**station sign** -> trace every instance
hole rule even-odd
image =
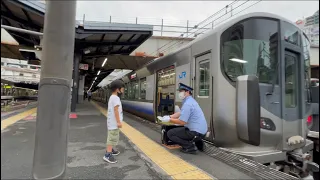
[[[80,63],[79,65],[79,69],[86,70],[88,70],[89,66],[88,64],[84,64]]]

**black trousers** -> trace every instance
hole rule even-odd
[[[188,128],[184,127],[177,127],[179,128],[174,128],[169,130],[167,133],[168,138],[172,141],[178,144],[184,148],[187,149],[195,148],[195,144],[191,141],[193,140],[195,136],[203,136],[197,132],[193,131],[190,131]]]

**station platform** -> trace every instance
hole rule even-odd
[[[238,170],[202,152],[198,152],[197,155],[181,153],[178,149],[169,149],[161,145],[160,126],[149,122],[126,113],[124,115],[124,121],[120,136],[120,142],[118,148],[121,153],[117,158],[118,163],[112,164],[103,161],[102,158],[105,152],[105,145],[107,132],[106,121],[106,105],[96,102],[85,102],[77,106],[76,115],[70,116],[70,123],[67,168],[64,179],[256,179],[255,177]],[[32,178],[32,167],[34,143],[36,115],[36,108],[29,108],[22,112],[1,118],[1,166],[1,179],[28,179]]]

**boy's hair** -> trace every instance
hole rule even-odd
[[[114,91],[123,87],[124,87],[124,85],[123,81],[119,80],[116,80],[112,82],[110,86],[111,91],[114,92]]]

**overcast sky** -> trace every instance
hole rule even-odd
[[[135,17],[142,18],[151,18],[150,21],[155,18],[169,20],[182,20],[200,21],[213,14],[233,1],[84,1],[82,0],[77,2],[77,19],[82,19],[84,13],[86,20],[96,21],[109,20],[109,16],[116,16],[122,19],[128,18],[128,19],[132,18],[134,20]],[[277,14],[293,21],[300,19],[311,15],[319,9],[319,1],[262,1],[242,13],[255,12],[268,12]]]
[[[138,17],[138,22],[144,24],[161,24],[161,20],[163,17],[165,25],[182,25],[186,26],[186,22],[187,20],[191,21],[189,25],[193,26],[223,8],[228,4],[234,1],[109,1],[99,0],[101,1],[77,0],[77,20],[82,20],[84,13],[85,15],[85,19],[89,21],[109,21],[109,17],[112,16],[112,21],[127,23],[135,23],[135,17]],[[284,17],[292,21],[295,21],[311,15],[319,9],[319,1],[273,1],[262,1],[238,14],[238,15],[253,12],[270,12]],[[235,13],[244,9],[255,3],[255,1],[251,1],[236,9]],[[240,1],[235,4],[236,7],[246,1]],[[170,36],[179,36],[179,33],[170,34]],[[222,21],[225,19],[219,19]]]

